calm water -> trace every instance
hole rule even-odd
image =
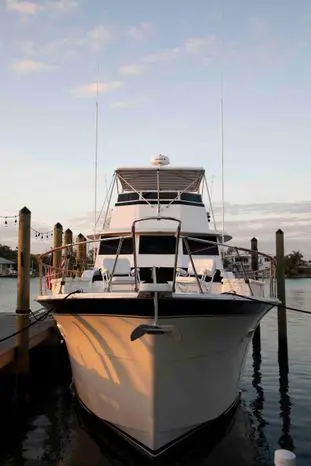
[[[276,312],[272,311],[263,321],[261,326],[262,346],[261,357],[253,357],[251,349],[247,362],[242,382],[242,405],[238,412],[231,430],[227,436],[211,454],[200,454],[199,460],[194,453],[191,459],[178,460],[170,465],[234,466],[273,465],[273,451],[281,446],[295,451],[299,466],[311,465],[311,316],[288,312],[289,358],[289,371],[288,380],[280,382],[277,360],[277,325]],[[121,459],[112,444],[108,449],[103,446],[99,447],[79,425],[74,408],[74,403],[68,388],[68,380],[59,376],[49,380],[41,380],[35,384],[35,394],[27,413],[13,429],[14,435],[8,435],[8,440],[1,442],[0,455],[0,465],[20,465],[77,466],[85,464],[89,466],[128,465],[136,464],[131,458]],[[287,304],[311,311],[311,279],[287,280]],[[0,279],[0,312],[11,312],[15,310],[16,279]],[[37,279],[31,279],[32,296],[36,295],[38,283]],[[33,309],[38,308],[38,304],[34,304]]]

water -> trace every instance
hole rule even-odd
[[[311,325],[311,316],[288,311],[289,376],[280,380],[277,359],[277,311],[271,311],[261,323],[262,348],[261,359],[250,351],[242,381],[242,402],[231,431],[215,449],[211,454],[200,453],[200,460],[195,453],[189,457],[169,464],[173,466],[181,465],[224,466],[268,466],[273,464],[273,453],[276,448],[283,447],[295,451],[299,466],[311,465],[311,436],[310,431],[311,409],[311,347],[310,343]],[[54,374],[52,380],[43,376],[34,384],[32,400],[27,413],[19,419],[18,428],[12,424],[12,433],[8,426],[7,435],[0,440],[0,465],[15,466],[15,465],[80,466],[137,465],[131,458],[121,459],[111,444],[109,448],[98,445],[80,426],[76,415],[74,402],[69,390],[69,378]],[[307,279],[287,280],[287,304],[311,311],[311,280]],[[0,279],[0,312],[13,312],[16,305],[16,279]],[[32,298],[37,293],[38,279],[31,279]],[[39,307],[34,303],[33,310]]]

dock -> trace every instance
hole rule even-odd
[[[1,342],[2,339],[16,332],[16,314],[12,313],[8,313],[4,314],[0,314],[0,369],[4,368],[16,360],[17,342],[17,337],[15,336],[6,340]],[[29,350],[43,343],[47,343],[51,342],[55,334],[56,328],[55,320],[50,316],[39,322],[35,322],[29,329]],[[30,322],[31,324],[35,321],[34,317],[31,317]],[[40,313],[36,316],[39,317]]]

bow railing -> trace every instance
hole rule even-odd
[[[271,296],[276,296],[276,282],[275,278],[276,266],[275,258],[265,253],[242,247],[238,247],[215,241],[195,237],[174,231],[168,232],[166,231],[162,234],[171,235],[180,238],[180,242],[187,240],[188,244],[201,243],[204,250],[209,254],[207,245],[214,250],[217,245],[222,260],[223,266],[221,271],[222,277],[229,280],[233,278],[244,279],[247,284],[251,280],[259,280],[269,283]],[[134,236],[131,234],[86,240],[81,242],[77,242],[60,246],[52,249],[44,253],[39,256],[40,286],[40,294],[46,294],[51,289],[52,279],[65,280],[69,278],[73,279],[82,275],[85,270],[94,268],[94,261],[86,252],[84,256],[77,254],[77,249],[82,245],[86,247],[91,244],[115,240],[122,241],[127,238],[133,238],[133,273],[137,267],[137,239],[135,237],[146,233],[138,231]],[[193,259],[195,252],[191,246],[186,250],[196,275]],[[177,262],[182,254],[180,245],[178,259],[175,250],[175,259],[172,265],[177,270]],[[158,234],[160,233],[151,231],[147,234]],[[58,251],[58,260],[55,260],[55,255]],[[115,259],[117,263],[119,255]],[[229,253],[224,252],[226,249]]]

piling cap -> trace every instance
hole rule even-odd
[[[275,451],[274,460],[274,462],[275,466],[295,466],[296,464],[296,455],[293,453],[287,450],[281,449]]]
[[[30,214],[30,211],[25,205],[20,211],[21,214]]]

